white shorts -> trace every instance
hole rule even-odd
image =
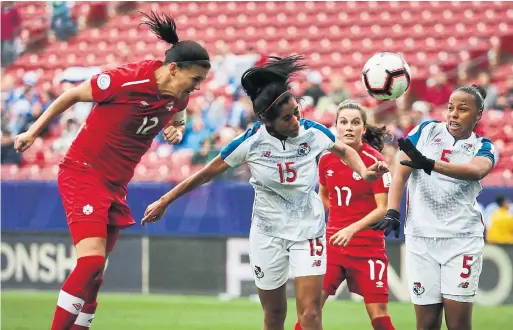
[[[289,270],[293,278],[305,276],[324,275],[326,272],[326,256],[325,237],[297,242],[270,236],[261,233],[256,230],[251,230],[249,238],[249,257],[253,275],[257,288],[264,290],[273,290],[278,288],[285,284],[289,277]]]
[[[415,305],[424,305],[441,303],[443,298],[463,302],[473,302],[478,286],[479,279],[482,269],[484,242],[483,237],[451,238],[434,238],[407,236],[405,261],[411,300]]]

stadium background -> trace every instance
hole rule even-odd
[[[29,126],[60,93],[96,73],[132,61],[149,58],[161,59],[168,46],[156,40],[145,27],[137,27],[141,17],[135,10],[159,9],[176,16],[180,38],[201,41],[212,55],[213,68],[202,89],[191,97],[185,142],[172,148],[158,138],[137,170],[127,198],[136,219],[140,219],[147,204],[214,157],[221,147],[254,121],[251,106],[238,84],[241,73],[251,65],[264,63],[266,55],[304,54],[310,70],[293,82],[296,93],[303,96],[303,115],[332,127],[337,103],[349,97],[365,104],[374,123],[386,124],[391,134],[384,152],[391,167],[395,167],[395,141],[417,124],[430,118],[443,119],[444,106],[453,87],[477,81],[488,88],[487,109],[476,131],[494,140],[500,159],[492,174],[483,182],[484,189],[479,199],[487,220],[495,208],[494,198],[499,195],[513,197],[513,2],[88,2],[2,2],[2,192],[2,240],[1,245],[2,329],[47,329],[59,287],[74,265],[74,256],[55,182],[57,164],[93,105],[80,103],[62,115],[24,155],[13,154],[12,137]],[[260,329],[261,314],[247,261],[247,237],[253,196],[246,167],[240,167],[175,203],[167,212],[167,221],[143,229],[138,225],[124,232],[109,263],[103,290],[122,294],[102,293],[94,329],[138,329],[145,325],[154,329]],[[513,247],[488,244],[474,329],[506,329],[512,324],[513,284]],[[365,60],[378,51],[401,52],[412,68],[412,88],[398,101],[378,103],[366,95],[359,77]],[[389,241],[391,300],[391,314],[398,329],[413,329],[414,317],[405,283],[402,239]],[[325,328],[369,329],[369,323],[360,299],[341,287],[337,301],[327,305]],[[290,326],[295,318],[292,311],[287,319]]]

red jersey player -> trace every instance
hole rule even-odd
[[[392,178],[388,172],[381,179],[371,183],[364,180],[337,157],[329,152],[322,155],[319,164],[320,187],[319,194],[326,208],[330,208],[326,236],[330,243],[327,247],[327,271],[324,279],[323,292],[324,303],[329,295],[334,295],[341,283],[346,279],[350,291],[363,296],[373,329],[386,330],[394,329],[388,313],[388,288],[387,273],[388,259],[386,255],[383,232],[374,231],[369,226],[383,217],[386,212],[388,191]],[[368,125],[365,109],[359,104],[352,101],[345,101],[339,105],[336,122],[337,135],[345,143],[357,151],[367,167],[385,159],[378,150],[382,150],[384,143],[385,129]],[[296,330],[302,329],[297,323]]]
[[[159,15],[152,12],[145,23],[160,39],[174,45],[165,52],[165,61],[147,60],[133,63],[96,75],[90,80],[62,94],[28,130],[15,138],[15,150],[22,152],[29,148],[40,132],[56,117],[76,102],[97,102],[90,115],[60,165],[58,177],[58,185],[65,209],[72,239],[76,247],[78,258],[76,266],[61,288],[51,330],[77,329],[89,329],[97,304],[96,299],[103,277],[103,271],[106,257],[115,244],[119,230],[135,224],[126,201],[127,185],[133,176],[135,168],[157,134],[163,129],[165,138],[171,143],[179,143],[185,122],[185,110],[190,92],[198,89],[210,69],[210,59],[207,51],[195,41],[179,41],[173,19],[166,15]]]

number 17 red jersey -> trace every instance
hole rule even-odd
[[[155,71],[163,65],[161,61],[146,60],[129,64],[94,76],[91,80],[92,94],[95,105],[75,140],[69,149],[64,159],[69,165],[74,162],[85,163],[92,168],[104,179],[117,186],[126,186],[133,176],[135,168],[150,147],[154,138],[169,122],[175,113],[186,108],[188,101],[160,94],[155,79]]]
[[[327,228],[327,235],[328,239],[335,233],[341,229],[347,227],[363,218],[377,207],[374,195],[388,192],[391,181],[391,177],[390,173],[386,173],[382,178],[372,183],[366,181],[336,156],[329,151],[320,157],[319,170],[320,184],[326,187],[328,191],[330,204]],[[384,236],[382,231],[375,231],[369,228],[355,234],[350,241],[348,246],[366,246],[370,245],[384,247]],[[358,153],[367,167],[378,161],[384,160],[383,156],[376,150],[365,142]]]

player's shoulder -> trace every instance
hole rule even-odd
[[[493,146],[494,144],[490,139],[484,136],[481,136],[477,134],[475,134],[476,138],[476,141],[483,146],[485,145],[489,145]]]
[[[315,121],[303,118],[301,118],[300,121],[300,125],[306,130],[315,129],[323,131],[325,130],[329,131],[329,129],[325,126],[322,124]]]
[[[320,133],[325,135],[330,139],[335,142],[335,135],[324,125],[315,121],[310,120],[302,118],[300,120],[300,124],[304,131],[312,131]]]
[[[144,60],[142,61],[132,62],[124,64],[115,68],[105,71],[101,74],[108,75],[114,79],[121,81],[126,84],[134,84],[141,83],[145,80],[149,81],[150,74],[163,64],[162,62],[154,60]]]
[[[245,148],[250,148],[251,145],[258,136],[262,123],[257,121],[253,126],[249,128],[243,133],[234,138],[227,146],[225,146],[221,152],[221,156],[224,160],[229,156],[236,150],[249,150]],[[242,149],[238,148],[241,147]]]
[[[441,122],[436,120],[429,120],[421,123],[411,130],[408,135],[412,136],[416,134],[420,135],[423,131],[433,129],[440,129],[445,124]]]
[[[337,156],[330,151],[324,151],[326,152],[322,153],[319,159],[319,166],[322,166],[334,160],[340,160]]]
[[[252,127],[250,127],[244,132],[236,137],[233,141],[237,141],[238,144],[241,144],[242,142],[249,141],[256,139],[259,135],[257,134],[262,126],[262,122],[255,122]]]
[[[360,155],[362,159],[366,164],[369,163],[373,164],[373,163],[384,160],[384,156],[377,150],[368,144],[364,143],[361,150],[360,151]]]

